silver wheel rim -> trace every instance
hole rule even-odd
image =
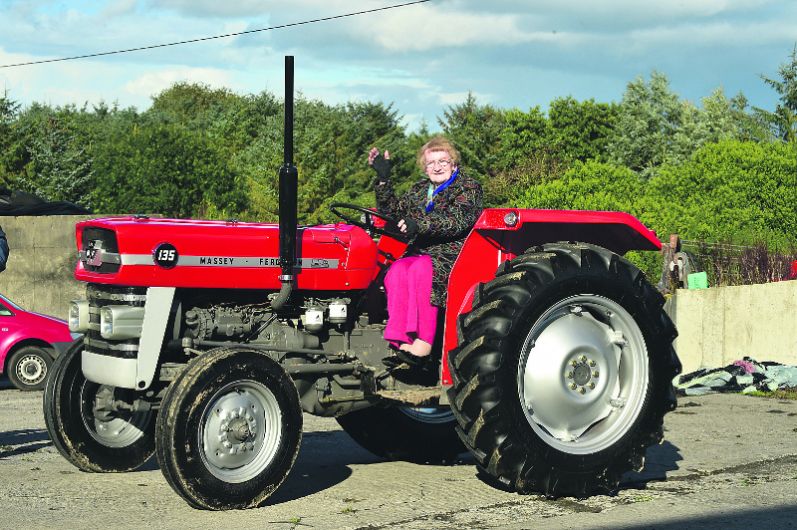
[[[272,391],[261,383],[251,380],[242,380],[226,385],[212,396],[202,414],[201,428],[198,434],[202,460],[210,473],[221,480],[231,483],[241,483],[256,477],[268,467],[278,452],[282,435],[282,416],[278,401]]]
[[[518,393],[527,421],[538,436],[554,449],[573,454],[588,454],[598,452],[612,446],[628,432],[640,414],[649,383],[648,353],[642,333],[633,317],[615,301],[598,295],[582,294],[565,299],[555,304],[539,317],[532,327],[522,347],[518,373]]]
[[[28,354],[21,358],[17,364],[15,372],[17,377],[23,384],[32,386],[37,384],[44,380],[47,374],[47,364],[41,356],[32,354]]]
[[[449,407],[399,407],[399,411],[411,418],[419,422],[429,424],[446,424],[454,421],[454,416]]]
[[[81,401],[84,405],[81,409],[81,417],[87,431],[92,438],[104,446],[112,448],[119,448],[128,447],[143,437],[146,429],[151,421],[153,411],[138,411],[134,412],[119,410],[114,406],[114,387],[103,385],[96,386],[96,391],[92,394],[91,389],[95,384],[84,381],[81,391]],[[91,405],[90,411],[85,405]]]

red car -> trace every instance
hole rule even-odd
[[[0,370],[7,375],[12,384],[20,390],[39,390],[44,387],[49,367],[56,355],[64,351],[78,335],[71,333],[65,321],[49,316],[26,311],[0,294]]]

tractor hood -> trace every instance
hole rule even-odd
[[[79,254],[75,275],[79,281],[130,286],[147,286],[240,289],[280,289],[279,225],[275,224],[173,219],[157,219],[142,217],[122,217],[89,220],[76,224],[76,238]],[[299,227],[294,269],[297,289],[330,290],[364,289],[372,281],[377,272],[375,243],[363,229],[345,224]]]

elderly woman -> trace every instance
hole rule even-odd
[[[388,150],[382,156],[377,148],[372,148],[367,161],[377,173],[375,189],[378,211],[397,219],[399,229],[414,239],[403,257],[392,264],[385,278],[385,285],[388,301],[388,321],[384,336],[397,350],[397,356],[406,362],[416,364],[430,354],[435,337],[438,307],[444,305],[448,278],[466,237],[482,211],[482,191],[479,183],[463,174],[459,167],[459,153],[446,137],[436,136],[420,148],[417,158],[418,165],[426,177],[416,182],[402,197],[396,197],[390,178],[391,163]]]

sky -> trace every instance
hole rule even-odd
[[[435,131],[438,117],[472,93],[479,103],[524,110],[538,105],[545,110],[552,99],[571,96],[579,100],[620,101],[628,82],[657,70],[667,76],[675,93],[696,103],[719,87],[730,97],[742,91],[752,105],[773,109],[778,97],[760,76],[777,77],[778,66],[787,61],[797,42],[797,2],[761,0],[431,0],[423,3],[328,21],[196,43],[87,59],[0,69],[0,90],[24,106],[37,102],[56,106],[106,103],[146,110],[154,96],[179,81],[197,82],[247,95],[267,90],[282,98],[284,55],[295,55],[295,86],[302,96],[334,104],[356,101],[382,101],[397,110],[411,131],[424,123]],[[0,0],[0,66],[4,65],[125,49],[239,32],[401,4],[410,0]]]

